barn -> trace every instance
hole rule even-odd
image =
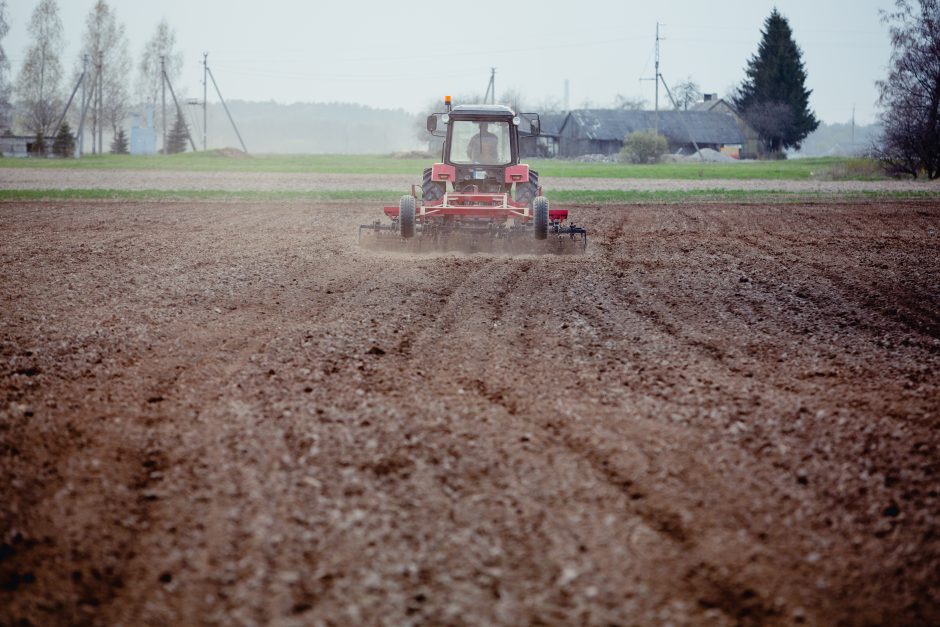
[[[733,116],[714,111],[646,111],[602,109],[584,109],[570,111],[558,135],[558,156],[573,157],[588,154],[616,154],[622,149],[625,136],[636,131],[651,131],[658,127],[659,133],[666,137],[670,152],[682,152],[689,154],[694,151],[693,142],[700,148],[709,148],[739,157],[745,143],[745,137]]]

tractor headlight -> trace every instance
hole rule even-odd
[[[515,116],[514,118],[513,116],[512,122],[515,126],[519,126],[520,122],[520,118],[519,116]]]
[[[443,114],[441,117],[442,122],[446,125],[449,121],[449,115],[447,114]]]

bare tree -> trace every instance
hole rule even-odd
[[[516,88],[510,88],[505,90],[504,90],[498,95],[497,99],[499,103],[508,106],[517,112],[522,111],[526,106],[523,95]]]
[[[551,95],[547,95],[538,103],[534,107],[533,111],[541,114],[552,113],[559,113],[563,111],[563,102],[558,98]]]
[[[882,20],[888,24],[893,48],[887,78],[877,83],[880,93],[879,101],[884,110],[881,117],[885,133],[875,153],[892,173],[908,173],[915,177],[922,171],[930,179],[940,178],[940,0],[896,0],[894,12],[882,12]]]
[[[46,137],[53,135],[56,129],[51,128],[57,121],[63,104],[60,91],[62,75],[62,67],[59,55],[63,47],[63,26],[59,13],[59,8],[56,0],[40,0],[29,21],[28,30],[33,42],[28,49],[17,82],[17,93],[23,115],[23,123],[27,131]]]
[[[132,67],[132,62],[125,33],[124,25],[120,23],[118,40],[112,52],[110,71],[105,74],[103,88],[104,94],[103,121],[111,127],[112,133],[116,133],[123,124],[129,113],[130,107],[129,79]]]
[[[9,32],[9,25],[7,15],[7,4],[6,0],[0,0],[0,129],[4,130],[9,129],[12,125],[12,111],[11,96],[12,88],[9,74],[10,70],[10,63],[2,44],[2,40]]]
[[[137,89],[139,100],[145,104],[155,106],[161,99],[161,58],[165,63],[165,70],[171,82],[175,82],[179,77],[182,69],[183,59],[182,53],[175,50],[176,40],[175,33],[164,18],[159,24],[153,36],[145,45],[139,61]],[[162,122],[157,115],[157,121],[155,125],[158,129],[162,128]]]
[[[614,99],[614,108],[629,111],[638,111],[645,110],[648,106],[648,101],[638,97],[630,97],[617,94]]]
[[[702,95],[700,87],[691,77],[674,85],[671,89],[677,110],[688,110],[689,106],[698,102]]]
[[[118,23],[114,11],[105,0],[98,0],[87,16],[81,56],[88,59],[87,83],[93,96],[91,112],[92,152],[104,152],[103,131],[105,125],[110,124],[113,133],[127,114],[128,104],[127,82],[130,69],[130,63],[124,26]]]

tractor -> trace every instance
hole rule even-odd
[[[519,161],[520,140],[525,137],[537,137],[540,132],[539,114],[517,114],[510,107],[499,105],[461,105],[452,107],[449,95],[445,100],[445,111],[431,114],[427,119],[427,130],[434,136],[443,138],[442,160],[424,171],[422,186],[412,185],[411,193],[401,197],[398,206],[384,206],[384,213],[391,222],[379,220],[359,226],[359,242],[368,247],[380,243],[394,249],[417,251],[425,249],[506,252],[583,252],[587,245],[587,231],[568,221],[568,210],[552,209],[539,184],[538,173]]]

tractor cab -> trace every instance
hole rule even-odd
[[[427,128],[432,135],[444,138],[441,171],[453,172],[452,182],[454,191],[477,191],[489,193],[500,193],[509,191],[514,179],[507,176],[507,170],[519,165],[520,137],[535,136],[539,133],[539,114],[516,114],[511,108],[501,105],[462,105],[450,108],[449,99],[446,103],[447,112],[431,114],[427,120]]]

